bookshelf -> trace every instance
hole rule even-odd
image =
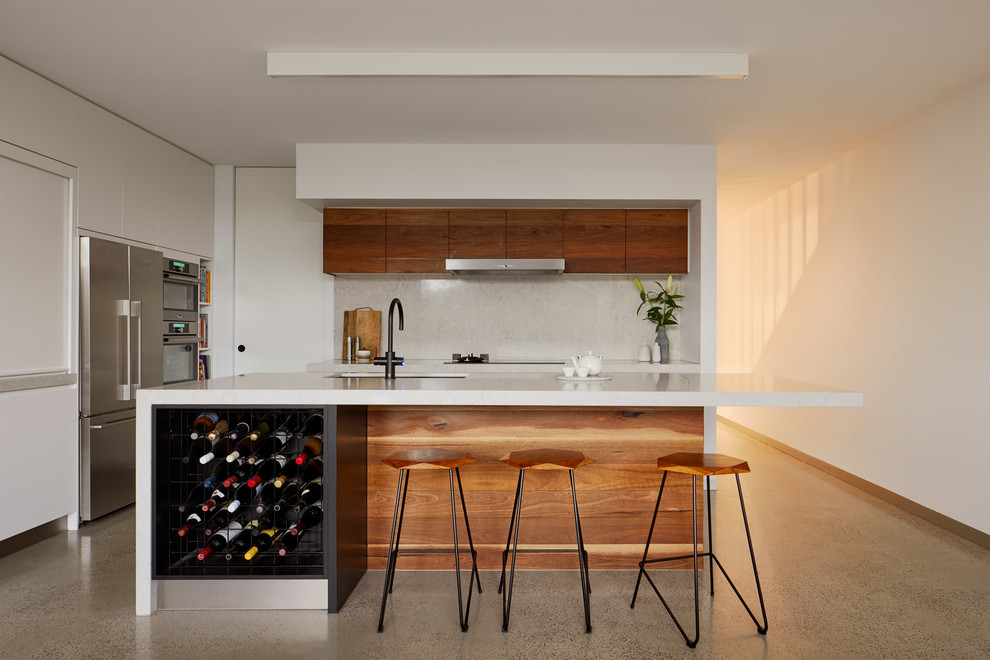
[[[202,259],[199,268],[200,290],[199,313],[199,380],[205,380],[211,378],[211,335],[210,320],[212,301],[212,273],[213,267],[212,260]]]

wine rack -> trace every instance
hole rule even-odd
[[[203,514],[205,521],[194,525],[183,535],[178,534],[187,522],[190,510],[180,511],[178,507],[188,502],[191,494],[203,494],[201,487],[219,463],[226,460],[226,451],[204,464],[196,458],[183,463],[193,441],[190,436],[195,419],[205,411],[200,407],[154,407],[153,412],[152,528],[153,574],[154,579],[209,578],[324,578],[328,576],[327,558],[332,536],[327,530],[332,517],[306,529],[299,537],[297,546],[281,555],[276,551],[278,538],[300,517],[301,512],[285,506],[275,519],[276,543],[249,559],[245,558],[245,548],[232,549],[249,534],[257,541],[259,536],[249,523],[259,517],[258,489],[252,489],[251,498],[242,505],[238,522],[246,527],[223,548],[201,559],[196,555],[206,547],[210,536],[204,528],[216,509]],[[220,420],[226,420],[232,432],[236,423],[245,422],[247,428],[256,429],[267,419],[279,443],[285,438],[289,439],[277,452],[291,458],[298,456],[307,438],[313,435],[299,433],[307,419],[314,414],[324,414],[324,419],[331,421],[335,418],[322,408],[210,407]],[[220,501],[232,496],[239,483],[226,487],[219,484],[206,490],[220,489]],[[333,425],[322,433],[325,448],[333,448]],[[194,498],[192,509],[199,511],[209,495]],[[332,468],[335,463],[333,453],[323,461],[326,470]],[[326,492],[314,505],[323,506]],[[326,481],[331,487],[335,480],[331,473]],[[231,465],[243,464],[244,456]]]

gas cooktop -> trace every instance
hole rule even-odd
[[[479,355],[470,354],[465,355],[454,353],[450,361],[443,362],[446,364],[501,364],[505,365],[520,364],[537,364],[560,365],[565,364],[563,360],[542,360],[517,358],[504,360],[492,360],[488,354],[483,353]]]

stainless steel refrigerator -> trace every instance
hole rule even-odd
[[[162,273],[163,253],[89,237],[80,238],[80,516],[83,521],[92,520],[135,501],[135,397],[137,389],[161,385],[163,368],[162,335],[163,284]]]

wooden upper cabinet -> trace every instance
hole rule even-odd
[[[625,224],[625,211],[621,209],[590,209],[588,210],[565,210],[563,217],[564,227],[563,242],[565,265],[565,273],[625,273],[625,251],[626,247]]]
[[[626,210],[626,272],[635,273],[688,273],[688,209],[644,209],[644,210]]]
[[[386,273],[386,211],[382,209],[341,209],[325,208],[324,213],[323,254],[324,272],[329,274],[348,273]]]
[[[449,258],[506,258],[506,209],[449,209]]]
[[[386,214],[386,273],[440,273],[446,271],[445,263],[448,253],[448,209],[387,209]]]
[[[563,209],[507,209],[506,214],[506,258],[539,258],[544,259],[564,257],[563,238]]]

